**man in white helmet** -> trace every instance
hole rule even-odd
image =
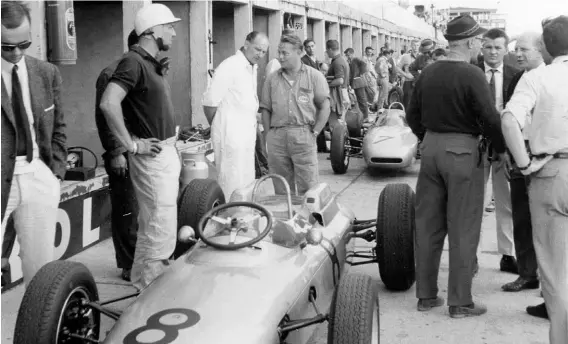
[[[158,59],[158,54],[169,49],[175,36],[174,23],[181,21],[163,4],[151,4],[138,11],[135,20],[135,30],[139,38],[139,44],[126,54],[119,63],[102,97],[100,106],[112,132],[129,153],[129,170],[139,207],[139,226],[131,278],[133,285],[140,290],[145,287],[161,274],[168,264],[168,260],[175,248],[177,225],[177,200],[181,167],[175,144],[176,126],[170,88],[164,76],[165,72]]]

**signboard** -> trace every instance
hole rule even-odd
[[[84,194],[80,196],[68,199],[60,203],[57,216],[56,232],[53,245],[55,251],[54,260],[61,260],[69,258],[111,236],[111,207],[108,187],[104,187],[95,191]],[[19,246],[16,239],[10,252],[5,252],[4,248],[8,243],[3,243],[2,258],[7,258],[9,263],[8,267],[2,270],[2,292],[13,287],[22,281],[21,261],[19,257]],[[7,226],[6,231],[10,230]]]

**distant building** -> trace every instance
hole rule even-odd
[[[478,8],[456,7],[450,7],[448,11],[449,11],[449,21],[460,15],[467,14],[471,15],[481,26],[487,29],[498,28],[506,30],[506,19],[504,14],[497,13],[497,9]]]

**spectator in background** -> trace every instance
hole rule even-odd
[[[331,61],[330,67],[328,72],[327,79],[331,94],[331,98],[330,102],[331,112],[329,116],[329,122],[330,130],[333,131],[334,127],[339,123],[339,119],[344,116],[350,104],[347,88],[349,87],[350,73],[350,68],[348,62],[341,54],[338,40],[328,40],[326,43],[326,52]]]
[[[13,216],[14,226],[20,247],[24,285],[27,286],[40,268],[54,259],[54,241],[56,230],[56,220],[60,197],[60,182],[65,176],[67,152],[64,114],[60,95],[62,87],[62,79],[58,68],[52,64],[33,58],[25,53],[31,44],[31,19],[30,10],[23,2],[9,1],[2,1],[1,6],[1,54],[2,82],[1,157],[2,161],[1,175],[2,179],[1,196],[2,238],[9,218]]]
[[[440,60],[445,60],[447,57],[447,53],[445,49],[443,48],[436,48],[432,53],[432,59],[434,62]]]
[[[375,66],[375,70],[378,77],[377,81],[379,94],[377,102],[378,111],[379,110],[385,107],[388,96],[389,88],[389,64],[388,62],[392,55],[392,50],[385,50],[378,60]]]
[[[411,44],[411,48],[409,52],[404,54],[401,58],[397,67],[398,74],[402,76],[403,104],[405,108],[408,108],[409,102],[413,87],[414,81],[414,76],[410,72],[409,68],[416,58],[419,48],[420,42],[415,40]]]
[[[315,52],[316,45],[313,39],[306,39],[303,44],[304,46],[305,54],[306,55],[302,56],[301,61],[306,65],[316,69],[317,70],[319,69],[319,65],[320,63],[317,59]]]
[[[344,52],[346,60],[350,65],[353,58],[354,54],[354,49],[352,48],[347,48]]]
[[[415,81],[416,80],[424,68],[428,65],[433,62],[432,59],[432,51],[434,48],[434,42],[430,39],[424,39],[421,43],[419,50],[419,53],[413,63],[409,67],[409,71],[413,76]]]
[[[378,96],[377,81],[377,76],[375,70],[375,65],[376,61],[374,57],[374,49],[369,46],[365,48],[365,55],[363,58],[367,66],[367,71],[364,76],[367,82],[367,99],[369,103],[375,103]]]
[[[355,57],[351,59],[350,68],[350,85],[356,95],[358,106],[363,116],[364,121],[368,118],[369,110],[369,106],[367,96],[367,91],[366,89],[368,85],[365,76],[367,72],[367,65],[365,61],[360,58]]]
[[[554,59],[550,65],[532,70],[524,75],[517,84],[513,95],[502,114],[502,129],[508,147],[521,173],[530,177],[529,200],[534,244],[544,299],[550,321],[549,344],[568,344],[568,196],[568,99],[567,95],[568,85],[568,16],[563,15],[543,22],[543,40],[547,50]],[[529,156],[523,138],[522,130],[528,126]]]
[[[138,225],[137,219],[138,213],[138,207],[134,190],[128,171],[128,152],[110,130],[100,106],[102,96],[121,58],[101,71],[96,83],[95,118],[99,136],[104,149],[103,158],[106,172],[109,178],[109,188],[111,203],[111,231],[115,253],[117,268],[122,269],[121,278],[129,282],[134,258]],[[138,43],[139,38],[134,29],[128,36],[129,51]]]
[[[329,65],[327,63],[323,62],[319,64],[319,69],[325,77],[327,74],[329,70]]]
[[[502,166],[501,162],[493,159],[492,145],[489,143],[488,154],[490,160],[486,165],[486,181],[491,173],[492,186],[492,193],[495,201],[497,241],[499,252],[502,256],[500,263],[500,271],[518,274],[517,264],[514,254],[513,223],[511,205],[510,187],[506,177],[507,172]],[[501,112],[511,96],[508,92],[511,81],[518,70],[508,65],[504,64],[503,60],[506,53],[509,40],[508,36],[503,30],[494,28],[486,32],[483,36],[482,49],[485,63],[478,65],[484,72],[492,94],[492,101],[497,111]]]

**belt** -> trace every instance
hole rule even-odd
[[[288,128],[296,128],[311,127],[311,125],[306,124],[304,125],[296,125],[278,126],[271,126],[270,129]]]
[[[551,154],[547,154],[531,155],[531,157],[534,157],[538,159],[542,159],[548,156],[551,156],[555,159],[568,159],[568,152],[559,152],[557,153]]]

